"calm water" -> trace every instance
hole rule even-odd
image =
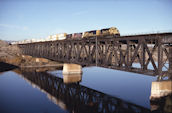
[[[63,80],[62,70],[58,70],[42,72],[37,72],[34,70],[22,70],[18,69],[11,71],[0,73],[0,113],[70,113],[68,112],[75,113],[106,113],[110,112],[121,113],[127,113],[131,112],[136,113],[145,113],[150,112],[151,106],[149,97],[151,92],[151,86],[152,82],[158,79],[155,77],[138,74],[120,71],[115,70],[111,69],[96,67],[86,67],[82,69],[83,71],[83,75],[76,75],[72,78],[68,78]],[[69,84],[70,80],[75,81],[75,82]]]

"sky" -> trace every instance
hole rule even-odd
[[[119,30],[121,35],[141,34],[146,33],[168,32],[172,32],[172,0],[46,0],[48,1],[40,0],[0,0],[0,40],[20,40],[36,38],[45,38],[50,35],[61,33],[69,33],[82,32],[92,30],[100,29],[104,28],[115,27]]]

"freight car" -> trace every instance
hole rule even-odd
[[[81,39],[83,34],[84,33],[75,33],[71,34],[67,34],[66,39]]]
[[[54,35],[53,34],[50,38],[49,36],[49,40],[62,40],[66,39],[67,33],[62,33]]]

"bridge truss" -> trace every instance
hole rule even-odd
[[[92,37],[83,39],[67,40],[50,41],[46,42],[42,42],[23,44],[17,45],[22,49],[23,54],[32,56],[37,57],[41,57],[61,62],[72,63],[78,64],[86,66],[95,66],[106,67],[115,69],[125,71],[140,73],[150,75],[165,75],[172,69],[172,65],[171,61],[172,57],[172,51],[171,47],[172,43],[172,33],[162,33],[160,34],[154,34],[140,35],[126,36],[114,37],[116,36],[96,37]]]

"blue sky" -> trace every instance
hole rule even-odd
[[[66,33],[83,32],[88,30],[92,30],[111,27],[113,26],[117,27],[122,35],[134,34],[147,33],[172,31],[172,0],[111,0],[57,0],[37,1],[32,0],[28,1],[24,0],[0,0],[0,39],[5,40],[19,40],[35,38],[43,38],[49,35],[66,32]]]

